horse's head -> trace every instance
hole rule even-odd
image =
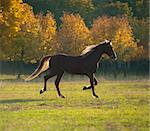
[[[104,53],[108,55],[112,60],[117,60],[117,56],[114,50],[113,49],[111,39],[110,41],[106,40],[105,39],[104,48]]]

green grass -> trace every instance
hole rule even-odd
[[[112,131],[149,131],[149,86],[148,81],[109,81],[105,81],[98,84],[95,88],[97,94],[100,98],[96,99],[91,96],[91,90],[83,91],[82,90],[83,85],[88,85],[88,81],[77,82],[62,82],[60,85],[61,93],[67,97],[64,99],[58,98],[54,85],[50,82],[48,85],[48,91],[41,95],[40,96],[39,91],[43,86],[43,82],[33,82],[29,83],[21,82],[6,82],[1,82],[0,89],[0,130],[3,131],[97,131],[101,130]]]

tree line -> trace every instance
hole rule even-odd
[[[3,61],[22,61],[26,62],[35,63],[43,56],[49,54],[54,54],[63,52],[74,55],[79,55],[85,47],[89,45],[96,44],[106,39],[112,40],[113,46],[117,53],[119,60],[126,62],[137,59],[148,59],[148,22],[146,8],[147,6],[145,1],[137,1],[133,0],[134,2],[122,0],[120,2],[113,0],[108,1],[110,2],[95,0],[58,0],[23,0],[1,0],[0,7],[0,49],[1,47],[0,60]],[[139,16],[137,15],[140,9],[144,13]],[[141,7],[143,3],[146,5],[145,7]],[[133,5],[135,1],[137,5]],[[129,8],[133,6],[133,9]]]

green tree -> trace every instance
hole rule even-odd
[[[132,18],[130,21],[131,24],[133,28],[133,32],[137,42],[138,46],[143,46],[144,50],[144,55],[141,57],[146,58],[148,59],[149,57],[149,27],[148,29],[149,24],[149,20],[147,19],[142,19]]]
[[[109,1],[95,1],[93,2],[95,6],[94,5],[95,9],[92,15],[93,15],[94,18],[98,18],[96,17],[106,15],[109,16],[122,16],[120,15],[132,16],[132,13],[130,8],[128,4],[129,3],[124,3],[119,1],[113,2],[111,0]]]
[[[93,17],[92,15],[95,9],[94,4],[93,6],[92,0],[69,0],[68,3],[69,7],[68,5],[68,10],[66,10],[72,13],[79,13],[82,18],[84,18],[84,20],[87,25],[87,26],[91,26],[91,22],[93,18]]]
[[[139,19],[143,19],[144,17],[144,19],[149,17],[149,1],[147,0],[119,0],[123,3],[128,3],[128,4],[132,11],[133,16],[138,18]],[[113,0],[113,2],[116,2],[118,0]]]

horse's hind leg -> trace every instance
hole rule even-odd
[[[51,70],[49,74],[45,76],[44,77],[44,88],[40,90],[40,94],[42,94],[45,90],[46,92],[46,84],[48,79],[56,75],[56,73],[55,73]]]
[[[55,84],[58,94],[59,97],[64,98],[65,98],[61,93],[59,89],[59,84],[62,76],[64,72],[62,72],[58,74],[56,80],[55,79]]]

